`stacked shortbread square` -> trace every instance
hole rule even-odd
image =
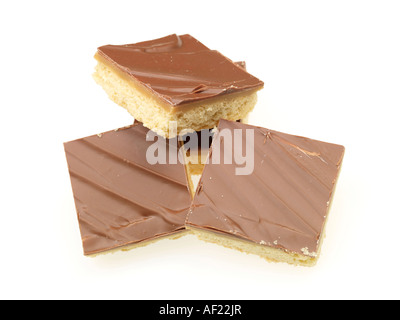
[[[263,88],[263,82],[246,72],[242,64],[236,64],[217,51],[211,50],[189,35],[178,36],[172,35],[161,39],[126,45],[110,45],[99,47],[95,57],[98,62],[94,76],[95,80],[102,86],[112,100],[129,111],[135,119],[141,122],[147,127],[164,137],[173,138],[175,134],[170,134],[169,122],[177,122],[177,133],[187,129],[196,131],[213,128],[218,125],[219,119],[225,119],[234,121],[244,119],[253,109],[257,100],[257,91]]]

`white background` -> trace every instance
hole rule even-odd
[[[2,1],[0,5],[1,64],[0,75],[1,184],[0,219],[0,298],[5,299],[370,299],[399,298],[400,230],[399,175],[400,41],[400,1],[320,1],[203,1],[67,1]],[[265,82],[265,89],[259,94],[259,102],[250,120],[254,124],[289,133],[345,145],[347,152],[327,228],[327,235],[318,265],[312,269],[265,262],[259,258],[202,242],[191,236],[175,241],[166,241],[128,252],[89,258],[83,256],[79,231],[63,147],[64,142],[131,124],[133,119],[126,111],[113,103],[91,77],[95,63],[93,56],[98,46],[108,44],[125,44],[162,37],[173,33],[188,33],[234,60],[246,60],[249,71]]]

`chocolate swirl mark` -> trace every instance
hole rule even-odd
[[[157,53],[170,52],[170,51],[178,49],[182,47],[182,40],[180,36],[175,35],[171,35],[171,36],[164,38],[162,42],[157,44],[153,43],[146,46],[141,46],[133,47],[130,45],[124,45],[124,47],[128,48],[133,51],[135,51],[147,53]]]
[[[306,150],[288,141],[282,137],[281,137],[278,135],[274,135],[274,138],[278,139],[279,141],[288,145],[291,147],[296,149],[305,155],[310,158],[312,157],[316,157],[326,164],[328,164],[326,160],[322,158],[321,153],[319,152],[314,152]],[[268,130],[266,134],[266,136],[272,140],[272,134],[270,130]]]
[[[200,84],[200,85],[194,88],[191,93],[200,93],[206,91],[208,88],[209,87],[203,84]]]

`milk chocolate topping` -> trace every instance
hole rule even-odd
[[[184,166],[180,164],[162,164],[150,165],[146,159],[146,149],[155,142],[145,140],[148,130],[138,123],[131,126],[117,130],[65,143],[65,148],[83,244],[84,253],[88,255],[130,244],[134,244],[171,234],[184,230],[184,222],[191,203],[191,197],[188,190]],[[166,142],[173,151],[178,153],[178,149],[167,140]]]
[[[337,145],[286,134],[275,131],[234,122],[220,120],[219,131],[242,129],[242,138],[246,136],[245,129],[254,130],[254,172],[250,175],[235,175],[237,166],[233,164],[216,164],[211,162],[205,166],[187,221],[188,226],[221,233],[259,244],[273,247],[294,253],[314,257],[318,251],[319,242],[344,154],[344,147]],[[215,141],[223,137],[218,132],[211,147],[211,154],[217,151]],[[224,159],[225,151],[221,146],[221,159]],[[233,153],[242,152],[239,148],[233,148]]]
[[[179,106],[205,99],[217,97],[231,93],[249,90],[257,90],[263,88],[263,82],[246,72],[245,68],[237,65],[217,51],[211,50],[190,35],[171,35],[160,39],[133,44],[121,45],[107,45],[98,48],[98,54],[135,80],[139,82],[164,101],[172,106]]]

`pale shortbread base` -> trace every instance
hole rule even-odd
[[[317,261],[318,257],[311,257],[294,253],[287,252],[283,250],[247,241],[231,236],[212,232],[190,226],[186,227],[201,240],[223,246],[227,248],[234,249],[249,254],[255,254],[268,261],[273,262],[283,262],[294,265],[311,267],[315,265]]]
[[[255,106],[257,101],[257,92],[247,93],[233,96],[229,95],[225,97],[198,105],[193,108],[186,107],[181,110],[172,113],[158,103],[155,99],[135,88],[129,81],[124,79],[120,76],[111,68],[99,60],[93,76],[98,84],[102,86],[112,101],[123,107],[137,120],[143,123],[144,126],[164,137],[169,138],[173,138],[183,130],[189,129],[197,131],[213,128],[218,125],[219,119],[224,119],[234,121],[245,118]],[[177,133],[170,133],[169,121],[177,121]]]
[[[176,240],[191,233],[190,231],[186,229],[172,234],[171,235],[163,236],[157,238],[128,245],[123,246],[108,250],[97,253],[85,255],[88,257],[96,257],[102,255],[119,252],[125,252],[138,248],[147,246],[163,240]]]

